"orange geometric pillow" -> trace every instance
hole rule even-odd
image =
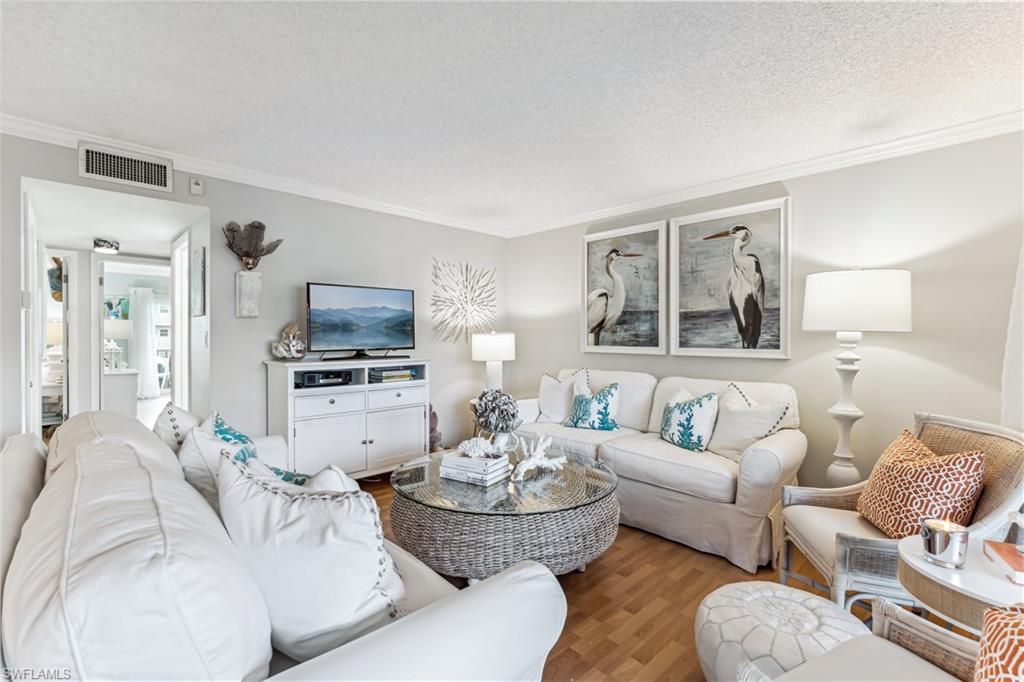
[[[858,499],[857,510],[865,518],[891,538],[901,538],[919,533],[921,520],[932,518],[949,520],[964,525],[969,523],[977,500],[982,490],[985,455],[980,450],[946,455],[937,455],[905,429],[887,448],[872,471],[866,484]]]
[[[1024,679],[1024,604],[1001,608],[991,608],[985,611],[974,678],[974,682],[1010,682]]]

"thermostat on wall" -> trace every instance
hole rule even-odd
[[[191,177],[189,183],[189,191],[191,195],[203,196],[205,187],[203,179],[196,177]]]

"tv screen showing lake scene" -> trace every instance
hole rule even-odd
[[[415,347],[413,291],[336,285],[312,284],[308,284],[309,323],[309,349],[313,351],[406,349]]]

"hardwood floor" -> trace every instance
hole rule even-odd
[[[567,620],[562,635],[548,659],[543,678],[548,681],[653,680],[699,681],[703,678],[696,655],[693,626],[696,610],[702,598],[715,588],[729,583],[751,580],[777,581],[776,571],[765,567],[753,576],[718,556],[708,555],[637,529],[621,526],[613,546],[584,572],[559,576],[568,604]],[[380,505],[386,536],[393,540],[389,518],[392,490],[386,478],[379,481],[360,480],[361,487],[374,495]],[[795,566],[801,573],[822,579],[803,557],[797,556]]]

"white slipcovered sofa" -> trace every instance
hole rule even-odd
[[[620,386],[616,418],[620,428],[610,431],[570,428],[558,423],[538,423],[539,402],[536,398],[518,401],[522,423],[517,432],[520,437],[551,436],[553,447],[593,457],[607,464],[620,477],[617,492],[621,508],[621,522],[706,552],[718,554],[752,574],[761,564],[774,563],[781,545],[781,487],[794,484],[808,447],[805,435],[800,431],[796,392],[786,384],[669,377],[660,380],[642,372],[587,370],[591,391],[616,383]],[[695,396],[725,391],[731,382],[756,404],[787,403],[790,407],[776,432],[748,447],[739,463],[709,451],[690,452],[660,438],[660,426],[665,406],[682,387]],[[562,382],[579,370],[562,369],[557,378]]]
[[[186,482],[173,450],[137,420],[105,411],[79,415],[63,426],[50,453],[37,436],[25,434],[9,438],[0,454],[2,533],[0,540],[0,578],[5,584],[1,609],[4,669],[31,670],[33,678],[60,679],[227,679],[364,680],[539,680],[548,654],[561,632],[566,612],[565,596],[553,575],[538,563],[524,562],[461,592],[395,544],[386,543],[405,584],[405,596],[396,604],[397,620],[324,654],[298,664],[272,650],[268,609],[242,558],[210,505]]]

